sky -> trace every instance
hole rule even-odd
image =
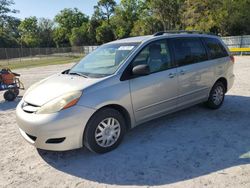
[[[26,17],[35,16],[39,18],[42,17],[53,19],[56,14],[61,10],[65,8],[73,8],[75,7],[79,9],[84,13],[89,16],[91,16],[93,12],[94,11],[93,6],[97,4],[98,0],[14,0],[15,4],[11,7],[20,11],[20,13],[13,15],[16,17],[23,19]],[[119,3],[119,0],[115,1]]]

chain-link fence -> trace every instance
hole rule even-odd
[[[81,46],[79,47],[73,47],[51,48],[0,48],[0,63],[1,63],[5,62],[10,63],[13,61],[17,61],[38,60],[43,58],[64,57],[78,57],[83,56],[91,52],[99,46]],[[222,37],[222,39],[229,48],[250,48],[250,35],[243,35],[245,36],[240,36]],[[238,54],[250,54],[249,52],[242,52]]]
[[[250,48],[250,35],[245,35],[241,36],[234,36],[226,37],[222,37],[222,39],[229,48]]]
[[[91,52],[98,47],[96,46],[82,46],[78,47],[74,47],[54,48],[0,48],[0,63],[3,62],[19,61],[34,60],[44,58],[63,57],[76,57],[85,55]]]
[[[234,36],[226,37],[222,37],[222,39],[225,43],[232,51],[231,51],[233,55],[250,55],[249,49],[250,47],[250,35],[244,35],[242,36]],[[244,51],[244,49],[246,50],[247,48],[247,51]],[[235,50],[232,50],[233,49]]]

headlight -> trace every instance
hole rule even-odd
[[[76,92],[71,92],[61,96],[57,98],[50,101],[41,107],[36,113],[39,114],[48,114],[55,113],[61,110],[66,109],[75,105],[76,105],[79,99],[82,94],[82,92],[78,91],[74,91]]]

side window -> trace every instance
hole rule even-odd
[[[178,39],[173,39],[173,47],[175,55],[176,62],[179,66],[192,64],[207,60],[207,55],[205,49],[202,44],[199,38],[176,38]]]
[[[208,50],[208,53],[211,59],[214,59],[228,56],[228,54],[226,50],[218,39],[212,38],[203,38],[203,42],[204,41],[206,46]]]
[[[149,66],[151,74],[152,73],[157,72],[169,69],[173,67],[171,62],[170,51],[169,47],[168,46],[167,41],[163,40],[165,41],[159,41],[153,42],[144,48],[137,56],[134,60],[132,64],[133,64],[133,67],[137,65],[143,64],[147,64]]]

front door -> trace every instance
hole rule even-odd
[[[177,69],[173,65],[168,44],[166,40],[162,40],[160,41],[152,42],[143,49],[137,56],[132,63],[133,67],[140,64],[147,64],[150,69],[150,74],[145,76],[134,78],[130,80],[130,87],[132,103],[136,121],[141,122],[148,120],[161,115],[176,108],[177,96],[178,91],[177,84]]]

